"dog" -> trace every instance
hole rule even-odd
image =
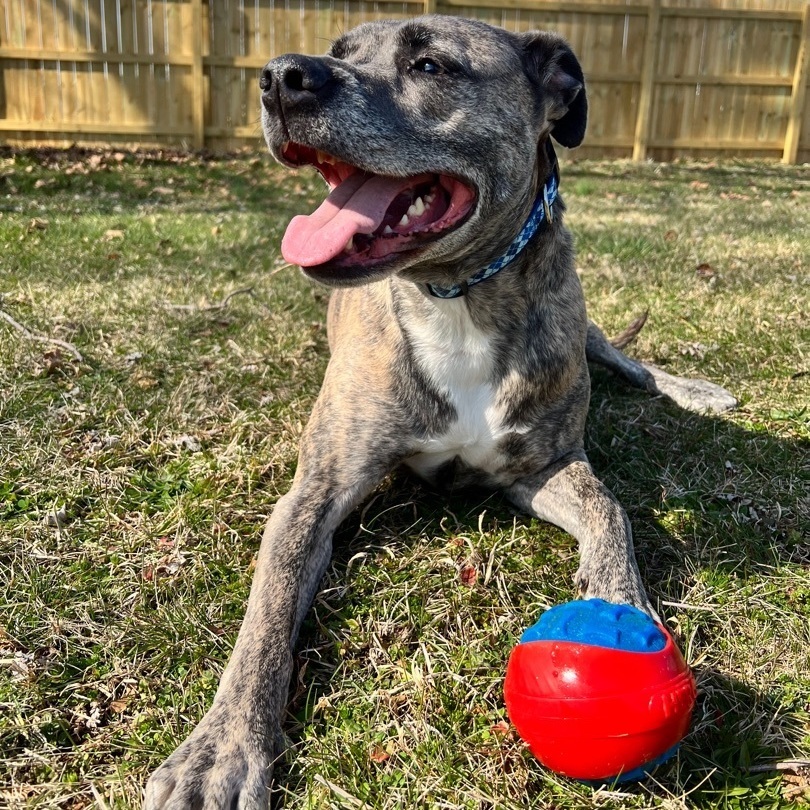
[[[278,501],[265,529],[244,621],[211,709],[187,739],[150,778],[146,790],[146,810],[267,807],[272,764],[283,743],[280,721],[286,701],[297,634],[330,559],[332,532],[392,469],[404,464],[432,484],[450,489],[475,485],[501,490],[518,509],[561,527],[578,539],[580,559],[574,582],[581,596],[631,604],[655,616],[637,568],[629,522],[620,504],[592,472],[582,445],[590,392],[588,361],[606,366],[634,386],[698,411],[722,411],[736,404],[732,396],[711,382],[680,379],[626,357],[588,320],[558,188],[559,174],[551,139],[566,147],[578,147],[586,133],[587,105],[582,68],[564,39],[546,32],[512,33],[478,22],[440,15],[409,20],[366,23],[337,39],[323,58],[290,54],[269,61],[261,75],[262,125],[270,153],[285,166],[317,168],[331,190],[314,214],[293,218],[282,241],[282,254],[312,279],[334,288],[327,313],[331,361],[300,446],[299,462],[291,490]]]

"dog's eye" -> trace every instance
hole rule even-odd
[[[412,71],[425,73],[428,74],[437,74],[441,73],[441,68],[436,62],[428,58],[420,58],[413,63],[410,68]]]

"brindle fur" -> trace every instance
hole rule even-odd
[[[590,388],[587,359],[607,366],[635,386],[696,410],[724,410],[735,402],[723,389],[702,381],[683,381],[628,358],[587,321],[582,291],[574,267],[571,237],[562,224],[564,203],[557,201],[554,218],[507,268],[458,299],[443,302],[426,294],[425,282],[446,286],[463,281],[504,251],[527,216],[540,186],[551,170],[546,144],[550,135],[565,146],[577,146],[585,133],[586,105],[581,68],[567,45],[555,35],[537,32],[517,35],[476,22],[437,16],[408,21],[367,23],[339,39],[325,58],[286,55],[270,62],[264,73],[263,124],[269,148],[276,157],[288,139],[314,147],[371,172],[409,177],[427,171],[464,177],[479,191],[476,210],[462,226],[420,249],[396,255],[386,266],[358,273],[308,271],[314,278],[336,287],[328,315],[331,359],[303,441],[292,489],[279,500],[265,529],[244,622],[211,709],[183,744],[149,779],[144,807],[163,810],[266,807],[272,764],[283,740],[280,722],[286,699],[296,636],[329,561],[333,530],[395,467],[409,462],[434,483],[456,487],[474,483],[499,488],[521,509],[564,528],[580,541],[580,563],[575,582],[582,596],[629,603],[653,614],[636,565],[629,522],[621,506],[591,471],[582,445]],[[440,75],[417,75],[409,68],[426,55],[446,68]],[[484,392],[489,423],[470,404]],[[493,436],[466,435],[464,427],[491,426]]]

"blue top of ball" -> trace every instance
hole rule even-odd
[[[667,637],[649,616],[632,606],[609,603],[599,599],[588,599],[575,601],[555,606],[543,613],[537,622],[523,633],[520,643],[543,640],[553,640],[568,641],[619,650],[635,652],[657,652],[665,648]]]

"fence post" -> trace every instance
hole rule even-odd
[[[782,163],[792,164],[797,162],[803,112],[805,99],[808,91],[808,79],[810,75],[810,2],[804,6],[799,47],[793,77],[789,117],[786,132]]]
[[[660,35],[661,5],[661,0],[652,0],[648,14],[642,66],[640,93],[632,157],[634,161],[642,161],[646,159],[651,126],[652,103],[654,94],[655,76]]]
[[[437,0],[424,0],[424,14],[431,14],[436,12]]]
[[[203,54],[203,6],[204,0],[191,0],[192,26],[192,40],[191,44],[192,56],[191,74],[192,90],[191,94],[192,110],[192,145],[195,150],[201,150],[204,146],[204,87]]]

